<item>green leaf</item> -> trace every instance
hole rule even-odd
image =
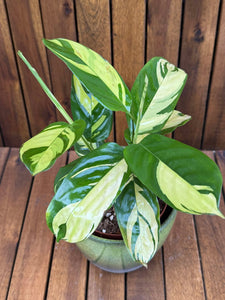
[[[20,150],[20,156],[21,160],[26,166],[32,175],[35,175],[50,168],[55,162],[57,158],[71,147],[81,136],[84,130],[85,126],[85,122],[82,120],[76,120],[74,123],[70,124],[63,122],[59,122],[53,123],[48,126],[42,131],[38,134],[23,144]]]
[[[56,241],[58,242],[65,237],[66,231],[66,224],[61,224],[59,228],[59,230]]]
[[[159,132],[164,126],[171,115],[177,103],[185,84],[187,76],[185,72],[171,64],[166,60],[160,57],[155,57],[148,62],[142,69],[138,75],[131,90],[132,96],[134,100],[132,104],[131,112],[136,121],[136,131],[140,134]]]
[[[112,121],[113,115],[112,111],[107,109],[100,104],[93,95],[88,92],[82,85],[78,79],[73,75],[72,81],[71,98],[71,108],[74,119],[81,119],[85,120],[86,124],[86,128],[83,134],[88,141],[92,143],[101,142],[108,138],[112,128]]]
[[[43,41],[46,47],[52,51],[56,55],[65,62],[68,67],[84,86],[102,105],[111,110],[116,111],[122,111],[130,114],[131,98],[129,90],[120,76],[114,68],[104,59],[98,54],[92,50],[78,43],[64,39],[44,40]]]
[[[73,170],[78,162],[79,162],[80,158],[77,158],[77,159],[73,161],[67,165],[63,167],[60,168],[55,178],[54,183],[54,192],[56,193],[63,180],[71,170]]]
[[[108,143],[91,152],[86,156],[79,159],[79,161],[71,171],[66,176],[60,185],[47,210],[46,217],[49,228],[55,233],[56,237],[61,233],[60,229],[62,224],[66,224],[66,231],[64,239],[69,242],[78,242],[88,237],[96,228],[101,220],[104,212],[111,204],[120,192],[124,177],[128,168],[123,156],[123,148],[114,143]]]
[[[131,145],[124,149],[124,156],[130,168],[143,184],[155,194],[169,205],[181,211],[193,214],[214,214],[223,217],[222,213],[218,210],[220,196],[222,185],[222,176],[216,164],[204,154],[200,151],[189,146],[164,136],[155,134],[156,135],[150,135],[143,139],[140,144]]]
[[[157,198],[136,178],[132,177],[117,199],[114,205],[119,226],[125,243],[130,253],[134,260],[139,261],[145,266],[153,256],[157,250],[159,236],[160,218],[160,211]]]

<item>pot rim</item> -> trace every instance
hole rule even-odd
[[[123,242],[123,238],[121,233],[117,234],[103,233],[99,231],[95,231],[89,238],[95,239],[109,243],[113,242],[114,243],[119,243]],[[160,227],[160,231],[162,230],[165,225],[166,227],[167,222],[169,222],[169,219],[174,215],[172,214],[176,214],[177,211],[166,204],[165,203],[165,207],[163,210],[160,215],[160,218],[164,217],[164,213],[165,214],[165,218],[162,222]]]

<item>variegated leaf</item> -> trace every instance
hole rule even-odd
[[[136,120],[136,126],[138,126],[138,134],[141,134],[158,132],[162,129],[174,110],[185,84],[187,75],[183,70],[177,68],[166,60],[160,57],[155,57],[148,62],[139,73],[131,91],[134,100],[133,102],[131,111]]]
[[[71,124],[63,122],[59,122],[53,123],[48,126],[42,131],[38,134],[27,141],[23,144],[20,150],[20,156],[21,160],[26,166],[32,175],[35,175],[50,168],[54,164],[56,159],[62,154],[70,148],[81,136],[85,128],[85,122],[82,120],[77,120]]]
[[[139,261],[144,265],[146,265],[156,252],[158,244],[160,223],[159,212],[160,211],[157,198],[136,178],[132,176],[131,179],[117,199],[114,205],[119,226],[125,243],[130,253],[134,260]]]
[[[100,142],[105,140],[109,135],[111,131],[112,127],[112,121],[113,115],[112,111],[107,109],[100,104],[93,95],[88,92],[83,86],[77,78],[73,75],[72,79],[71,100],[71,108],[74,120],[81,119],[85,120],[86,124],[86,128],[83,134],[88,141],[92,143]]]
[[[61,59],[62,59],[83,85],[102,105],[111,110],[116,111],[123,111],[129,114],[130,113],[131,97],[129,90],[120,76],[114,68],[104,59],[98,54],[92,50],[78,43],[64,39],[55,39],[51,40],[43,40],[45,46],[49,49]]]
[[[187,213],[196,214],[214,214],[223,217],[222,213],[219,210],[219,202],[222,185],[222,176],[216,164],[200,151],[187,145],[161,135],[154,134],[146,137],[139,144],[133,145],[129,145],[124,151],[124,156],[130,168],[143,184],[170,206]]]
[[[162,134],[167,134],[173,132],[176,128],[184,125],[189,121],[191,120],[191,116],[183,114],[181,112],[174,110],[172,114],[165,124],[163,128],[161,129],[159,133]],[[138,135],[137,138],[136,143],[138,143],[142,141],[148,134],[148,133],[146,134]]]
[[[49,206],[46,214],[48,227],[54,232],[58,239],[62,238],[69,242],[78,242],[88,237],[96,228],[101,220],[104,212],[111,204],[116,196],[120,193],[120,189],[127,171],[127,165],[123,157],[123,148],[114,143],[108,143],[91,152],[86,156],[81,158],[72,170],[65,177],[58,188],[56,193]]]
[[[65,166],[60,168],[55,178],[54,183],[54,192],[56,193],[59,187],[63,181],[63,180],[68,174],[69,173],[73,170],[78,162],[79,162],[80,158],[78,158],[76,159],[70,163],[66,165]]]
[[[184,114],[176,110],[174,110],[170,117],[167,121],[164,126],[161,130],[160,133],[162,134],[166,134],[174,131],[176,128],[184,125],[191,120],[191,116],[187,115]]]
[[[80,139],[74,144],[74,148],[76,152],[79,156],[83,156],[87,155],[90,151],[90,150],[87,146],[82,139]],[[95,149],[99,148],[102,144],[103,146],[104,141],[100,142],[92,143],[90,143],[92,148]]]

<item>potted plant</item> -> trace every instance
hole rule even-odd
[[[20,158],[32,175],[48,170],[58,157],[73,146],[80,157],[71,163],[60,169],[56,177],[54,187],[55,194],[46,212],[47,225],[55,235],[57,242],[62,239],[68,242],[76,243],[89,259],[102,268],[116,272],[130,271],[142,265],[146,265],[165,240],[172,226],[177,211],[193,214],[212,214],[224,218],[219,209],[219,202],[222,185],[222,176],[216,164],[200,151],[187,145],[165,136],[190,120],[190,116],[184,114],[174,109],[184,87],[187,76],[185,72],[160,57],[153,58],[142,68],[130,91],[116,70],[96,52],[78,43],[64,39],[44,40],[45,46],[66,63],[72,73],[71,107],[73,119],[69,116],[22,54],[18,54],[27,65],[49,97],[68,122],[58,122],[51,124],[38,134],[23,144],[20,150]],[[95,236],[94,232],[100,223],[104,213],[110,207],[114,208],[123,240],[109,240]],[[128,128],[124,133],[128,145],[124,147],[112,142],[105,142],[111,131],[114,110],[126,113]],[[161,225],[160,219],[159,198],[169,206],[166,218]]]

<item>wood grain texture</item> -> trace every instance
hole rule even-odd
[[[4,1],[0,1],[1,22],[0,31],[0,37],[1,41],[0,46],[0,92],[0,103],[1,107],[0,112],[0,122],[1,134],[3,135],[6,146],[20,146],[24,141],[30,137],[29,132],[25,109],[19,81],[17,67],[13,50],[13,46],[12,44],[7,16],[4,4]]]
[[[171,0],[162,0],[158,1],[150,0],[148,1],[147,22],[147,61],[156,56],[160,56],[165,58],[173,64],[177,65],[178,61],[180,33],[181,24],[182,4],[182,0],[169,1]]]
[[[13,39],[16,51],[21,50],[26,58],[30,61],[31,65],[36,68],[39,74],[46,84],[50,87],[50,81],[46,51],[41,41],[44,35],[43,33],[39,2],[38,0],[18,0],[15,5],[15,0],[7,0],[6,2]],[[17,55],[17,60],[22,83],[23,89],[32,135],[36,134],[46,127],[50,123],[56,120],[56,114],[54,106],[42,90],[36,80],[19,57]]]
[[[46,224],[45,213],[49,203],[53,195],[53,186],[54,178],[60,166],[65,164],[66,155],[62,155],[56,162],[56,163],[52,169],[46,172],[36,175],[33,185],[22,233],[14,268],[9,293],[8,299],[21,299],[25,300],[36,299],[42,299],[44,298],[50,260],[52,247],[53,237]]]
[[[77,0],[76,3],[76,12],[77,20],[78,34],[79,42],[84,45],[90,48],[98,53],[108,61],[112,64],[111,49],[111,39],[110,16],[110,9],[108,0],[93,0],[89,1],[85,0]],[[114,131],[113,129],[107,141],[114,141]]]
[[[218,32],[218,36],[214,62],[213,69],[212,78],[207,111],[206,125],[205,127],[203,145],[203,149],[225,149],[225,113],[224,109],[225,101],[225,83],[224,79],[225,75],[225,62],[224,58],[225,48],[225,4],[222,0],[221,15]]]
[[[184,19],[180,63],[180,67],[186,71],[188,75],[188,80],[185,88],[178,105],[178,109],[184,113],[192,116],[192,120],[186,125],[177,129],[175,133],[175,138],[195,147],[200,148],[206,105],[207,96],[214,46],[217,23],[219,4],[219,0],[212,1],[208,0],[201,0],[197,1],[193,0],[185,1]]]
[[[113,43],[113,54],[114,66],[129,87],[131,88],[136,77],[144,64],[145,44],[145,20],[146,6],[144,0],[137,1],[133,0],[128,1],[112,0],[112,21]],[[116,112],[116,139],[119,144],[124,145],[126,144],[123,135],[127,125],[125,114],[121,112]]]
[[[123,300],[124,300],[125,283],[124,274],[120,274],[110,273],[102,270],[98,268],[92,264],[90,264],[89,274],[88,287],[88,300],[110,299]]]
[[[69,39],[75,41],[77,40],[76,34],[76,30],[74,10],[74,4],[72,0],[59,0],[55,1],[47,0],[41,0],[41,7],[45,37],[45,38],[49,39],[58,38],[64,38]],[[59,101],[66,110],[71,117],[70,102],[71,80],[72,74],[65,64],[57,57],[49,51],[47,51],[49,60],[51,77],[52,83],[52,89],[54,94]],[[57,111],[57,119],[60,121],[65,121],[62,115]]]
[[[76,3],[76,9],[78,32],[79,42],[97,52],[107,60],[111,63],[111,44],[110,27],[110,23],[109,0],[93,0],[89,1],[85,0],[77,0]]]
[[[221,300],[225,299],[225,259],[224,255],[225,243],[224,236],[225,228],[225,224],[224,220],[218,217],[214,216],[209,216],[206,215],[202,216],[195,216],[201,258],[206,292],[207,299],[216,299]],[[219,164],[223,169],[223,176],[224,172],[225,161],[224,156],[219,155],[217,156]],[[221,203],[220,208],[221,212],[225,215],[225,210],[224,199],[225,198],[221,197]],[[209,157],[213,159],[213,155],[212,152],[205,152]]]
[[[148,299],[155,300],[165,300],[164,289],[163,269],[162,260],[162,251],[160,250],[150,262],[148,265],[148,269],[142,268],[136,271],[127,274],[127,299],[132,300],[144,300]]]
[[[216,156],[217,162],[222,174],[224,180],[223,183],[223,188],[225,193],[225,150],[219,150],[221,151],[216,151]],[[209,155],[209,152],[206,153]]]
[[[7,292],[16,251],[25,210],[29,193],[31,182],[31,177],[28,172],[19,160],[18,150],[12,149],[9,156],[0,186],[0,225],[1,229],[0,246],[0,299],[5,299]],[[5,156],[5,151],[1,151],[1,157]]]
[[[4,167],[6,164],[9,153],[9,151],[10,151],[8,147],[4,147],[6,148],[1,148],[0,151],[0,179],[1,181],[1,177],[3,173],[2,172],[4,171]]]
[[[78,299],[80,300],[85,299],[85,294],[87,271],[87,261],[78,249],[75,244],[67,243],[61,240],[60,243],[57,243],[54,248],[54,252],[51,270],[47,298],[49,300],[55,300],[57,295],[58,299]],[[69,158],[69,162],[77,158],[77,155],[71,151]]]
[[[53,261],[51,271],[49,286],[47,297],[48,300],[56,300],[56,294],[58,299],[74,299],[85,300],[85,292],[87,269],[87,261],[76,246],[75,244],[70,244],[65,242],[61,242],[55,245]]]
[[[166,277],[166,296],[168,300],[178,299],[183,300],[190,299],[197,300],[205,299],[204,292],[201,270],[196,237],[194,227],[193,216],[182,213],[178,213],[174,226],[169,236],[164,245],[165,279]]]

